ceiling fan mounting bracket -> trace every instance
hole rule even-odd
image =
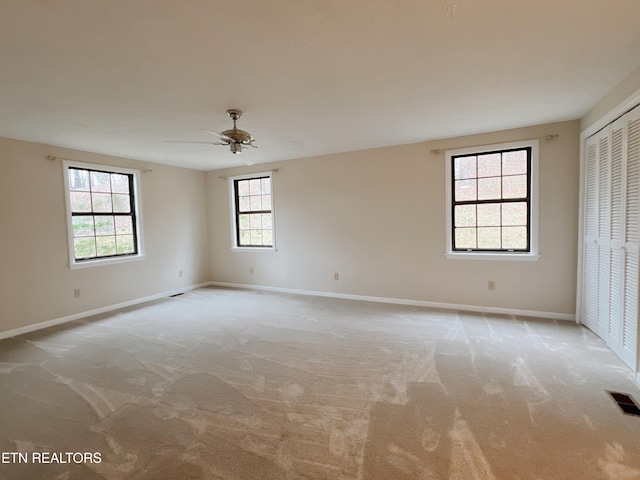
[[[235,121],[239,119],[242,115],[242,111],[238,109],[231,109],[227,110],[227,115]]]

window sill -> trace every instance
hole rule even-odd
[[[231,250],[235,252],[257,252],[274,253],[278,250],[274,247],[241,247],[233,246],[235,247],[231,247]]]
[[[79,262],[73,262],[69,265],[71,269],[78,269],[111,265],[116,264],[143,260],[147,257],[144,255],[136,255],[134,256],[120,257],[90,260]]]
[[[480,260],[503,261],[537,261],[540,257],[540,255],[535,253],[490,253],[468,252],[448,252],[444,255],[447,259],[462,260]]]

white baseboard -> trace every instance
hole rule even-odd
[[[75,314],[29,325],[15,329],[0,332],[0,339],[9,338],[69,322],[79,319],[143,303],[190,291],[199,288],[204,287],[209,285],[209,283],[202,283],[165,292],[116,304],[98,308],[93,310],[85,311]]]
[[[214,286],[247,289],[305,295],[326,297],[383,303],[406,305],[451,310],[468,311],[473,312],[520,316],[552,319],[566,321],[576,321],[576,316],[572,314],[513,309],[497,307],[478,306],[414,300],[383,297],[343,294],[332,292],[313,291],[256,285],[221,282],[209,282],[209,285]]]

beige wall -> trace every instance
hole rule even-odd
[[[594,107],[581,118],[581,131],[586,130],[603,117],[620,106],[632,97],[640,94],[640,67],[638,67],[612,90],[593,106]],[[617,112],[620,115],[625,112]],[[613,118],[608,120],[613,121]]]
[[[418,144],[361,151],[207,173],[207,186],[211,268],[213,281],[346,294],[568,314],[575,312],[579,169],[579,121],[572,121]],[[433,155],[430,150],[496,143],[540,137],[557,132],[560,138],[550,141],[540,140],[539,181],[539,258],[537,262],[445,260],[445,187],[444,154]],[[278,167],[273,179],[278,252],[232,252],[228,182],[218,176],[261,171]],[[487,291],[487,280],[496,281],[496,291]],[[339,282],[332,279],[335,272],[340,274]]]
[[[568,314],[574,313],[577,229],[579,121],[574,121],[425,143],[347,153],[207,173],[0,138],[0,205],[2,285],[0,292],[0,333],[210,281],[260,285],[292,289]],[[559,132],[559,139],[540,142],[540,261],[534,262],[445,260],[444,154],[434,155],[431,150],[511,141],[543,136]],[[146,260],[71,271],[69,264],[61,160],[46,160],[48,155],[101,164],[154,170],[141,176],[142,215]],[[277,168],[274,178],[278,251],[274,253],[231,252],[228,182],[218,176]],[[487,291],[487,280],[496,281],[496,291]],[[81,288],[82,298],[73,298],[73,289]],[[340,273],[340,281],[333,280],[334,272]]]
[[[206,227],[204,173],[156,164],[151,165],[119,158],[0,138],[0,224],[2,228],[0,259],[2,267],[2,287],[0,291],[0,332],[52,320],[209,281],[209,266]],[[141,174],[142,225],[146,256],[144,260],[104,266],[70,270],[69,265],[62,167],[61,160],[46,160],[47,154],[81,161],[133,168],[151,168],[153,172]],[[81,288],[82,298],[75,299],[72,291]],[[183,270],[184,276],[179,279],[178,270]]]

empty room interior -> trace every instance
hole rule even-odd
[[[0,291],[0,479],[61,480],[204,479],[451,480],[640,479],[640,372],[638,330],[640,243],[640,3],[628,0],[539,2],[444,0],[208,1],[135,0],[40,2],[4,2],[0,23],[0,204],[2,284]]]

